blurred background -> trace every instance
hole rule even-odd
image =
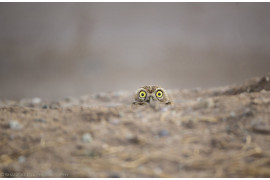
[[[158,84],[168,89],[201,88],[220,86],[241,82],[255,76],[260,76],[269,72],[270,68],[270,3],[97,3],[92,2],[88,3],[0,3],[0,99],[13,99],[39,97],[46,99],[57,99],[69,96],[78,96],[91,93],[105,92],[123,90],[136,90],[139,86],[151,84]]]

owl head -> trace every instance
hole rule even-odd
[[[148,103],[150,104],[158,102],[166,104],[171,104],[171,101],[166,91],[162,88],[158,86],[144,86],[140,88],[136,91],[134,98],[135,100],[134,104],[140,104],[140,105]]]

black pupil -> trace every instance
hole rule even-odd
[[[161,93],[158,93],[158,96],[161,96]]]

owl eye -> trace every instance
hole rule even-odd
[[[141,98],[145,98],[146,96],[146,92],[144,91],[140,91],[139,95]]]
[[[156,96],[159,98],[161,98],[163,96],[163,92],[160,90],[159,90],[156,92]]]

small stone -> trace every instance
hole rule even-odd
[[[24,163],[26,160],[25,156],[19,156],[18,161],[20,163]]]
[[[83,142],[88,143],[92,142],[92,138],[91,134],[87,133],[85,133],[84,135],[83,133],[82,140]]]
[[[121,112],[119,112],[119,116],[120,118],[125,116],[125,113]]]
[[[231,111],[230,114],[231,117],[235,117],[236,115],[237,114],[233,111]]]
[[[264,134],[270,134],[270,128],[266,123],[262,122],[256,122],[252,124],[252,130],[257,133]]]
[[[135,136],[131,134],[128,134],[126,137],[127,140],[131,143],[135,144],[139,144],[140,142],[140,138],[139,140],[138,136]]]
[[[120,175],[116,173],[110,173],[107,178],[120,178]]]
[[[44,109],[49,109],[49,105],[45,104],[41,107]]]
[[[39,104],[42,100],[40,98],[36,97],[32,99],[32,103],[35,104]]]
[[[64,101],[69,102],[73,101],[72,100],[72,98],[70,97],[66,97],[65,96]]]
[[[160,130],[158,133],[158,136],[163,137],[171,135],[170,134],[167,130],[163,129],[164,130]]]
[[[10,128],[15,130],[22,129],[22,125],[18,122],[16,121],[11,121],[10,120],[9,125]]]
[[[95,96],[94,97],[95,99],[99,99],[99,100],[103,101],[107,102],[105,101],[110,101],[110,100],[109,96],[105,93],[101,92],[102,93],[99,93]]]
[[[245,108],[243,113],[241,114],[244,116],[251,116],[253,114],[251,109],[249,108]]]

